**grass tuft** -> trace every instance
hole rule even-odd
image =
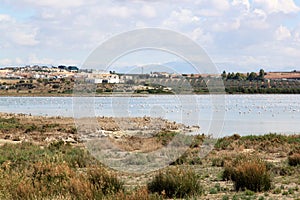
[[[270,190],[271,186],[271,178],[265,162],[258,158],[244,156],[237,157],[233,162],[233,163],[226,166],[223,175],[223,179],[226,180],[232,180],[234,183],[235,189],[236,191],[243,190],[250,190],[256,192],[266,191]]]
[[[163,172],[162,171],[157,174],[153,179],[152,181],[148,183],[148,190],[153,193],[157,193],[166,197],[171,198],[184,198],[190,196],[196,195],[200,195],[202,192],[202,188],[198,180],[198,177],[194,171],[190,169],[182,169],[178,167],[176,168],[170,168]]]

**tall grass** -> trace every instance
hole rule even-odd
[[[265,191],[269,190],[271,187],[271,178],[265,162],[258,158],[254,157],[244,156],[244,155],[235,159],[232,164],[228,164],[225,168],[223,175],[223,179],[226,180],[231,180],[234,182],[234,186],[236,191],[249,189],[256,192]]]
[[[14,144],[6,144],[0,147],[1,162],[0,169],[0,199],[55,199],[59,198],[66,199],[101,199],[105,196],[109,196],[123,191],[124,187],[122,182],[118,180],[116,176],[106,170],[89,155],[85,150],[68,145],[61,142],[57,142],[42,148],[36,145],[28,143]]]
[[[198,180],[198,176],[197,175],[193,170],[189,169],[184,169],[177,167],[175,168],[170,168],[165,171],[160,171],[147,185],[148,189],[150,192],[159,194],[169,198],[182,198],[191,196],[196,195],[200,195],[202,192],[202,188]]]

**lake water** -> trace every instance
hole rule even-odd
[[[300,134],[300,95],[226,95],[222,97],[215,95],[183,95],[179,96],[161,95],[144,97],[102,97],[73,99],[72,97],[0,97],[0,112],[17,113],[23,113],[44,116],[66,116],[71,117],[94,116],[104,116],[129,117],[144,116],[161,117],[170,120],[190,125],[200,125],[200,133],[213,134],[220,136],[231,135],[236,132],[241,135],[275,133]],[[213,129],[218,125],[222,129]]]

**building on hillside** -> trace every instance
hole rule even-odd
[[[95,74],[97,73],[91,73],[93,74],[89,74],[88,78],[86,80],[87,82],[92,83],[98,84],[99,83],[110,83],[114,84],[116,83],[120,83],[120,80],[119,75],[116,74],[104,73]]]

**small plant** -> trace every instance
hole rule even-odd
[[[280,194],[281,193],[281,189],[278,187],[274,189],[273,194]]]
[[[226,180],[231,180],[234,182],[235,190],[237,191],[242,190],[246,190],[246,189],[257,192],[260,191],[266,191],[270,189],[271,187],[271,179],[268,169],[267,171],[266,163],[261,160],[257,158],[252,157],[240,156],[235,159],[231,165],[226,166],[223,175],[223,179]]]
[[[211,188],[209,192],[211,194],[217,194],[218,192],[219,191],[215,188]]]
[[[256,194],[254,192],[250,190],[246,190],[245,193],[245,195],[250,196],[254,196]]]
[[[289,194],[294,194],[294,189],[293,188],[289,188],[288,191]]]
[[[266,199],[262,196],[261,196],[257,199],[260,200],[264,200]]]
[[[232,198],[232,200],[239,200],[239,197],[236,195],[235,194]]]
[[[285,196],[289,194],[288,191],[284,191],[283,190],[282,195],[286,195]]]
[[[169,144],[169,143],[177,134],[176,132],[170,131],[163,131],[161,132],[157,134],[156,133],[157,141],[160,142],[161,142],[161,144],[165,146]]]
[[[212,166],[221,167],[225,166],[224,165],[224,159],[220,158],[213,158],[212,161]]]
[[[183,198],[189,196],[202,194],[202,188],[198,180],[198,177],[195,172],[190,169],[172,168],[170,168],[164,172],[160,172],[156,175],[152,181],[147,184],[148,190],[153,193],[163,194],[164,195],[169,198],[177,197],[178,198]]]

